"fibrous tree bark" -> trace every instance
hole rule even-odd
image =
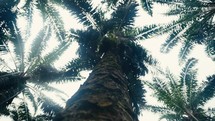
[[[112,52],[108,52],[102,57],[101,61],[97,64],[84,84],[80,86],[79,90],[67,101],[66,109],[58,115],[56,116],[55,120],[58,121],[138,121],[137,116],[134,112],[132,106],[131,98],[130,98],[128,85],[129,83],[126,77],[123,73],[120,65],[120,61],[117,55]]]

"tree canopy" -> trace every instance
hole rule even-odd
[[[27,1],[11,0],[10,2],[3,0],[0,4],[0,52],[3,52],[0,58],[0,94],[1,112],[11,116],[14,120],[21,119],[29,119],[34,120],[41,119],[50,120],[64,108],[48,97],[43,91],[51,91],[65,95],[65,93],[49,85],[54,82],[61,82],[79,80],[81,71],[86,70],[93,70],[97,64],[101,61],[104,55],[110,51],[118,55],[123,73],[129,81],[128,85],[134,112],[138,115],[145,104],[143,83],[139,77],[143,76],[149,72],[148,65],[154,65],[158,62],[152,59],[151,55],[138,42],[154,36],[170,32],[168,37],[161,48],[161,52],[166,52],[179,43],[183,44],[179,53],[180,62],[187,60],[187,56],[195,44],[202,44],[206,45],[206,50],[209,56],[214,60],[214,36],[214,2],[211,0],[206,1],[184,0],[183,1],[173,0],[168,1],[164,0],[151,0],[147,1],[143,0],[139,3],[134,0],[102,0],[99,4],[94,1],[58,0],[25,0]],[[140,27],[135,27],[134,23],[139,11],[139,4],[149,15],[153,16],[153,3],[166,4],[171,10],[165,14],[168,16],[178,16],[179,19],[165,25],[152,25]],[[62,59],[62,54],[67,51],[73,52],[72,43],[78,43],[77,58],[71,58],[70,62],[65,64],[64,68],[58,69],[54,66],[54,62]],[[68,30],[65,29],[65,22],[62,18],[63,15],[59,8],[69,11],[72,16],[84,27],[80,29],[76,29],[72,27]],[[212,93],[202,93],[201,95],[209,94],[197,104],[202,104],[214,96],[212,82],[207,84],[204,89]],[[186,82],[188,91],[192,92],[188,87],[196,88],[196,80],[190,72],[183,76],[190,79]],[[41,28],[38,33],[33,33],[33,23],[41,18]],[[34,108],[34,114],[30,114],[28,101],[25,99],[29,99]],[[190,59],[186,68],[189,70],[192,66],[192,62],[196,59]],[[39,115],[35,113],[41,108],[45,114]],[[14,98],[21,101],[18,105],[13,103]],[[55,46],[50,52],[46,52],[51,46]],[[175,82],[168,86],[180,86]],[[53,41],[57,41],[57,45],[52,45]],[[39,14],[39,18],[35,18],[35,14]],[[208,80],[214,80],[212,75]],[[194,79],[192,85],[188,82]],[[74,24],[71,20],[67,24]],[[66,101],[62,95],[61,100]],[[182,101],[177,96],[177,101]],[[18,23],[23,19],[22,24]],[[176,100],[169,100],[168,101],[173,102]],[[194,109],[200,105],[195,105]],[[154,85],[159,84],[157,81]],[[6,59],[10,56],[10,60]]]

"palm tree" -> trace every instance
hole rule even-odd
[[[146,67],[145,63],[152,63],[151,57],[147,55],[146,51],[136,41],[136,35],[139,35],[140,30],[133,26],[135,16],[137,15],[137,8],[138,4],[133,0],[124,0],[115,2],[113,1],[106,4],[106,1],[101,1],[104,3],[95,7],[91,1],[77,1],[66,0],[62,1],[55,1],[66,6],[69,11],[85,26],[83,30],[71,31],[71,35],[76,35],[76,39],[79,45],[78,53],[79,57],[71,62],[68,66],[68,70],[65,75],[75,75],[82,70],[92,70],[90,75],[83,85],[79,89],[67,102],[65,110],[58,115],[55,119],[56,121],[65,120],[77,121],[92,120],[106,120],[117,121],[119,120],[134,121],[138,120],[137,115],[139,112],[139,108],[143,106],[145,102],[143,97],[144,91],[142,83],[138,78],[140,75],[144,75],[148,71]]]
[[[12,53],[9,44],[12,43],[15,49],[15,70],[9,68],[9,67],[2,57],[1,61],[6,64],[2,67],[8,68],[8,72],[1,72],[1,77],[2,85],[7,85],[2,90],[2,100],[3,107],[9,105],[16,96],[22,92],[25,96],[31,100],[36,108],[38,107],[37,101],[42,102],[42,107],[49,117],[53,117],[61,108],[45,96],[40,90],[48,87],[54,89],[47,84],[56,80],[56,78],[60,78],[74,77],[73,80],[78,78],[78,73],[83,70],[93,70],[86,82],[81,86],[79,90],[71,99],[67,101],[67,105],[65,111],[59,114],[56,118],[56,120],[61,120],[62,118],[70,120],[79,120],[93,118],[92,120],[108,119],[113,120],[138,120],[137,115],[139,112],[139,108],[143,106],[145,102],[143,95],[145,91],[141,82],[138,78],[140,75],[144,75],[148,71],[146,67],[145,63],[152,63],[151,57],[147,55],[146,51],[138,44],[136,36],[142,31],[133,27],[134,18],[137,14],[137,8],[138,4],[133,0],[124,0],[110,3],[108,8],[113,11],[106,11],[100,7],[106,7],[102,6],[93,7],[92,1],[73,1],[67,0],[61,1],[57,0],[53,1],[43,0],[37,0],[36,5],[34,0],[27,0],[23,7],[24,11],[28,11],[20,14],[27,18],[27,27],[23,37],[23,35],[15,20],[13,22],[13,30],[9,29],[9,33],[15,33],[6,40],[2,42],[7,52]],[[85,27],[80,30],[71,30],[67,37],[66,35],[59,15],[54,6],[56,3],[61,4],[67,7]],[[77,41],[79,45],[79,49],[78,51],[79,57],[73,60],[67,67],[66,72],[58,71],[54,68],[52,64],[71,44],[71,38]],[[28,34],[31,27],[32,17],[32,12],[36,9],[40,10],[43,18],[43,28],[33,42],[31,49],[30,54],[25,54],[25,44],[29,36]],[[46,43],[53,34],[55,34],[60,42],[59,46],[47,55],[41,57],[41,54],[46,46]],[[22,97],[23,103],[15,109],[23,110],[27,105]],[[12,87],[13,84],[17,90],[8,91],[8,89]],[[27,115],[23,117],[31,117],[28,110],[25,110]],[[35,102],[35,96],[31,92],[36,92],[38,98]],[[22,115],[23,114],[15,112],[14,115]],[[28,85],[32,82],[35,86]],[[109,13],[112,17],[106,17]],[[10,95],[6,93],[13,93]],[[87,113],[82,114],[83,111]],[[14,117],[16,120],[17,116]]]
[[[215,90],[215,75],[211,76],[207,78],[207,81],[200,83],[196,78],[197,70],[192,68],[195,67],[193,66],[197,63],[197,59],[192,58],[187,61],[187,62],[180,75],[179,79],[169,73],[165,73],[161,71],[164,76],[166,76],[162,78],[160,77],[154,77],[153,82],[145,82],[146,85],[153,90],[155,96],[159,102],[162,102],[163,106],[146,106],[145,108],[154,112],[162,113],[162,117],[160,119],[164,118],[171,121],[173,120],[178,121],[210,121],[214,120],[214,112],[213,108],[207,110],[203,107],[207,102],[213,98],[214,98]]]
[[[59,59],[63,52],[69,48],[73,39],[66,37],[67,30],[65,31],[62,20],[60,16],[59,12],[54,3],[46,0],[27,0],[23,3],[20,1],[13,0],[9,2],[7,0],[1,1],[0,16],[0,27],[1,25],[0,34],[1,41],[0,44],[1,50],[5,53],[1,53],[0,60],[0,110],[1,114],[10,115],[14,120],[18,120],[17,115],[20,119],[27,118],[20,113],[23,113],[30,116],[31,118],[38,117],[36,114],[40,108],[42,109],[45,114],[43,116],[39,116],[40,118],[45,117],[49,119],[53,117],[58,112],[63,109],[63,107],[45,95],[44,91],[56,92],[65,95],[65,93],[49,85],[49,83],[55,82],[59,80],[64,81],[69,79],[74,80],[72,78],[64,76],[62,70],[58,71],[53,65],[54,62]],[[34,15],[39,13],[42,18],[42,29],[37,33],[32,33],[32,23],[40,19],[33,19]],[[52,41],[54,34],[59,42],[52,51],[46,54],[43,54],[48,47],[47,43],[53,42]],[[29,114],[29,110],[24,110],[29,108],[27,102],[30,101],[33,106],[34,113]],[[26,25],[20,25],[19,19],[24,19],[25,21],[21,24],[26,23]],[[16,103],[13,107],[14,100],[21,101],[20,105]],[[27,49],[30,44],[31,48]],[[10,60],[6,59],[10,56]],[[21,118],[19,117],[19,113],[20,114]]]
[[[163,34],[167,32],[171,32],[162,46],[161,51],[166,53],[168,52],[175,46],[179,43],[182,43],[182,46],[179,55],[180,60],[185,60],[192,49],[195,45],[196,44],[202,44],[206,45],[206,51],[214,61],[215,59],[214,57],[215,53],[215,36],[214,29],[215,24],[214,20],[215,10],[215,5],[214,0],[150,0],[146,3],[145,0],[140,0],[144,3],[144,9],[149,11],[147,12],[152,15],[153,2],[154,3],[159,3],[162,5],[167,5],[171,9],[165,14],[168,16],[178,16],[178,19],[170,23],[165,25],[161,25],[157,26],[158,25],[149,26],[149,31],[145,31],[142,35],[144,38],[144,35],[148,37],[149,36],[159,35]]]

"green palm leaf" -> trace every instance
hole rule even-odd
[[[124,1],[119,3],[119,5],[115,11],[111,14],[112,18],[109,20],[113,23],[111,23],[113,27],[119,30],[123,28],[130,28],[132,25],[133,27],[134,17],[136,17],[137,13],[137,6],[138,4],[136,2],[128,0],[124,0]],[[125,12],[122,11],[127,11]]]
[[[215,91],[215,83],[214,85],[215,81],[215,76],[213,75],[207,78],[208,81],[203,84],[200,89],[203,89],[200,91],[198,91],[198,93],[195,98],[194,104],[198,106],[200,105],[204,105],[206,101],[207,101],[214,97]]]
[[[97,28],[98,28],[97,22],[99,23],[101,22],[98,11],[92,7],[92,3],[89,1],[75,1],[65,0],[61,3],[64,4],[67,8],[67,9],[71,11],[75,16],[76,14],[76,18],[82,23],[87,26],[91,26]],[[60,1],[55,1],[58,2]]]
[[[178,27],[174,28],[174,32],[173,33],[172,32],[170,37],[174,38],[175,41],[171,41],[170,42],[169,37],[164,45],[169,45],[166,43],[173,42],[169,44],[171,45],[175,45],[179,42],[175,40],[177,39],[175,38],[180,38],[180,40],[184,43],[180,53],[180,57],[182,61],[186,60],[186,57],[192,49],[195,43],[196,44],[204,44],[209,47],[207,48],[211,48],[210,44],[207,44],[214,40],[214,32],[212,32],[214,27],[213,19],[214,15],[214,5],[213,1],[199,1],[191,0],[193,1],[186,0],[182,1],[174,0],[155,0],[155,3],[156,2],[169,5],[171,9],[165,15],[172,16],[170,15],[177,16],[180,18],[175,22],[178,23]],[[209,50],[209,54],[213,59],[213,50],[212,48],[210,52]],[[165,46],[168,48],[172,48],[174,46]],[[179,32],[180,31],[182,32],[179,34],[175,34],[175,32]],[[179,27],[183,25],[185,27]],[[168,31],[172,31],[170,28]],[[176,35],[177,36],[172,36],[172,35]],[[211,51],[212,53],[211,55],[210,53]]]
[[[31,92],[29,88],[24,89],[22,92],[24,95],[24,96],[28,98],[33,106],[34,110],[34,116],[38,110],[38,105],[36,101],[35,95]]]
[[[42,51],[44,51],[47,44],[47,41],[50,39],[51,35],[51,30],[50,26],[44,26],[38,34],[31,45],[31,49],[29,55],[28,60],[33,62],[36,59],[40,58]]]
[[[55,33],[55,34],[59,41],[65,41],[66,37],[66,32],[64,27],[64,23],[61,18],[59,12],[56,8],[56,7],[49,5],[48,4],[47,9],[48,14],[50,21],[49,19],[50,23],[50,26],[54,29],[52,29]]]
[[[13,120],[19,121],[23,120],[27,120],[28,121],[32,119],[31,114],[28,108],[28,106],[26,102],[21,102],[18,106],[14,104],[13,106],[13,110],[12,108],[10,116]]]
[[[193,44],[193,43],[188,40],[188,41],[183,42],[183,44],[179,52],[179,61],[182,62],[186,60],[187,58],[187,57],[191,51],[194,45]]]
[[[141,4],[143,8],[148,14],[152,16],[153,12],[152,11],[152,6],[153,4],[151,0],[141,0]]]
[[[148,110],[155,113],[162,113],[160,114],[170,113],[173,111],[169,110],[170,109],[165,107],[159,106],[149,105],[145,105],[143,108],[143,109]]]
[[[163,113],[162,117],[159,119],[176,120],[193,120],[197,121],[204,120],[210,120],[214,118],[206,113],[208,113],[207,111],[203,109],[204,104],[209,100],[213,98],[215,93],[214,78],[215,80],[214,76],[209,77],[207,82],[206,82],[199,87],[196,78],[197,70],[193,69],[197,62],[197,60],[193,58],[187,60],[187,62],[182,70],[181,74],[180,75],[180,79],[175,78],[172,74],[161,72],[161,74],[165,74],[167,78],[158,79],[160,78],[154,77],[154,82],[145,82],[145,84],[151,88],[154,92],[154,96],[158,99],[158,101],[162,102],[169,112],[166,112],[162,110],[159,110],[160,108],[155,107],[155,109],[150,109],[155,112]]]

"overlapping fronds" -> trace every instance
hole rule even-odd
[[[36,113],[41,107],[46,114],[38,117],[49,118],[62,109],[62,107],[44,94],[41,90],[52,91],[66,95],[61,91],[48,85],[48,83],[64,80],[65,78],[69,80],[70,78],[63,75],[62,71],[59,71],[53,67],[53,62],[59,59],[62,54],[70,47],[73,38],[72,34],[70,37],[66,36],[66,32],[64,28],[64,24],[57,8],[54,7],[53,3],[46,0],[26,0],[23,4],[19,9],[18,14],[12,10],[18,2],[11,1],[11,3],[7,1],[8,4],[5,4],[6,1],[2,1],[0,4],[0,27],[1,25],[0,36],[5,39],[1,39],[1,50],[5,49],[7,53],[6,54],[12,57],[12,64],[10,59],[5,58],[4,60],[2,55],[0,61],[0,68],[2,69],[0,73],[0,98],[1,102],[0,103],[1,113],[8,113],[8,106],[13,102],[14,98],[18,97],[22,99],[26,98],[25,99],[30,101],[34,108],[34,113]],[[25,110],[28,112],[24,112],[24,108],[28,109],[28,104],[24,101],[20,106],[16,107],[13,118],[16,120],[17,116],[22,116],[18,119],[29,120],[36,119],[35,115],[31,117],[29,110]],[[32,28],[31,24],[38,20],[33,20],[34,14],[39,11],[43,18],[42,25],[42,29],[37,33],[33,33],[33,34],[37,35],[32,41],[32,32],[31,33]],[[43,53],[48,47],[47,42],[55,35],[56,39],[60,41],[56,48],[52,51],[45,55]],[[22,18],[27,23],[25,27],[20,27],[17,21],[17,16]],[[30,43],[31,49],[26,49],[28,43]],[[9,40],[12,46],[7,44],[6,40]],[[20,92],[25,96],[19,97]],[[29,86],[29,82],[33,85],[35,86]],[[4,15],[7,13],[9,18]],[[15,64],[16,68],[11,67]],[[19,108],[21,113],[17,112]],[[61,99],[65,100],[62,96]],[[27,119],[27,113],[29,118]],[[27,13],[21,11],[23,10]]]
[[[27,78],[25,77],[20,76],[20,73],[12,73],[0,72],[0,93],[1,91],[0,100],[0,113],[4,113],[3,114],[7,113],[7,107],[13,100],[25,87],[24,85],[25,85]]]
[[[210,76],[208,77],[206,83],[205,81],[203,85],[202,83],[202,86],[198,89],[202,89],[200,90],[198,90],[197,94],[194,101],[195,105],[198,106],[204,105],[207,101],[213,98],[215,93],[215,75]]]
[[[65,94],[65,93],[58,89],[48,85],[49,84],[44,84],[43,86],[42,84],[31,86],[29,83],[27,86],[28,88],[23,91],[24,96],[28,98],[24,98],[29,100],[33,106],[34,110],[34,116],[36,116],[36,113],[42,109],[42,110],[45,114],[49,114],[49,117],[52,117],[57,113],[63,109],[63,107],[59,105],[60,104],[54,101],[53,101],[52,97],[46,96],[44,92],[45,91],[51,92],[55,92],[66,95]],[[65,100],[63,96],[59,96],[62,97],[59,99],[63,99]],[[49,89],[46,89],[47,88]]]
[[[61,0],[60,3],[62,4],[66,6],[68,10],[70,10],[76,17],[80,22],[87,26],[89,26],[99,29],[98,24],[96,23],[101,23],[101,20],[99,10],[96,10],[98,9],[91,7],[93,6],[91,1],[87,0],[85,1],[69,0],[65,0],[61,3]],[[60,1],[55,1],[58,2]]]
[[[24,9],[24,10],[25,11],[20,13],[24,15],[22,16],[25,16],[27,21],[26,33],[25,37],[26,39],[31,36],[31,31],[33,19],[33,16],[35,7],[32,1],[33,0],[26,0],[26,1],[23,7],[21,8]]]
[[[171,32],[169,36],[163,46],[163,48],[167,48],[164,50],[168,50],[178,43],[181,42],[184,44],[179,55],[181,59],[180,61],[186,61],[187,56],[192,49],[195,43],[196,44],[205,44],[207,47],[209,51],[205,51],[210,55],[213,60],[214,58],[214,50],[211,44],[214,40],[215,39],[214,34],[214,24],[213,19],[215,14],[214,13],[214,1],[199,1],[191,0],[193,1],[187,0],[182,1],[174,0],[156,0],[153,2],[157,2],[162,4],[166,4],[170,6],[170,10],[166,13],[166,15],[171,16],[178,16],[179,18],[180,19],[176,20],[177,25],[171,25],[176,27],[167,27],[163,29],[170,28],[165,32]],[[169,51],[165,51],[163,52],[167,52]],[[168,26],[172,24],[167,25]],[[169,45],[171,46],[166,46]]]
[[[40,103],[41,107],[44,112],[50,114],[48,115],[53,116],[57,113],[63,110],[63,106],[62,108],[58,103],[55,102],[47,96],[42,93],[40,93],[40,96],[38,98],[38,102]]]
[[[16,21],[17,15],[16,6],[18,3],[18,1],[12,1],[2,0],[0,4],[0,32],[0,45],[2,45],[2,42],[6,42],[8,40],[9,36],[9,34],[12,36],[14,36],[15,32],[14,34],[14,28],[13,23],[17,22]]]
[[[10,116],[13,120],[32,120],[31,114],[29,108],[28,109],[28,104],[26,102],[22,102],[17,106],[14,104],[13,103],[12,110],[9,112],[11,113]]]
[[[31,103],[34,110],[34,115],[35,115],[38,109],[38,105],[35,99],[36,99],[34,94],[31,92],[29,88],[25,88],[22,92],[28,100],[30,100]]]
[[[180,73],[180,78],[178,79],[171,74],[166,74],[166,78],[160,78],[154,77],[154,81],[152,82],[145,82],[146,85],[154,91],[154,95],[158,100],[158,101],[162,102],[165,107],[166,112],[162,110],[157,110],[161,108],[155,108],[156,110],[155,111],[149,108],[149,110],[156,112],[156,111],[160,113],[164,114],[161,118],[161,119],[165,118],[166,119],[176,120],[180,119],[187,120],[196,120],[194,121],[203,120],[207,120],[212,119],[214,118],[209,115],[207,115],[207,112],[203,107],[206,102],[214,97],[215,92],[215,88],[214,81],[215,80],[214,76],[209,77],[208,80],[204,84],[198,85],[196,77],[197,71],[194,67],[197,62],[197,60],[193,58],[187,60],[187,62],[182,70],[181,75]]]
[[[59,41],[65,41],[66,37],[66,32],[64,27],[64,23],[59,12],[56,7],[55,7],[52,5],[48,5],[46,9],[47,9],[48,18],[50,19],[49,22],[50,20],[50,25],[55,33],[55,34]]]
[[[170,49],[172,49],[176,44],[177,46],[177,42],[178,43],[180,39],[184,39],[181,37],[181,35],[185,30],[184,26],[180,26],[180,28],[176,29],[178,27],[175,28],[163,44],[162,43],[161,52],[162,52],[166,53],[170,51]]]
[[[69,48],[70,45],[71,47],[71,41],[64,41],[60,43],[53,51],[49,53],[44,57],[42,58],[43,62],[41,63],[46,64],[51,64],[55,61],[60,58],[60,57],[63,53],[64,52]]]
[[[33,41],[32,45],[31,43],[31,48],[29,49],[31,49],[29,53],[28,61],[33,61],[37,59],[38,58],[42,58],[40,57],[42,52],[43,50],[44,52],[46,45],[47,47],[47,41],[50,39],[51,35],[51,30],[50,26],[44,26]]]
[[[176,21],[175,23],[173,20],[173,22],[167,25],[158,25],[154,24],[147,26],[141,27],[137,29],[136,28],[136,33],[139,33],[136,36],[136,38],[141,40],[154,37],[158,35],[161,35],[173,30],[177,27],[178,27],[178,26],[180,23]]]
[[[185,66],[182,70],[180,78],[180,85],[181,91],[183,91],[185,95],[183,96],[186,98],[187,102],[188,105],[192,105],[193,100],[196,94],[197,84],[196,76],[197,70],[195,70],[193,69],[195,65],[197,62],[197,60],[193,58],[192,58],[188,60]]]
[[[24,60],[24,55],[25,57],[24,52],[24,47],[25,49],[24,44],[24,42],[22,38],[21,33],[15,22],[12,22],[12,24],[14,28],[13,31],[14,29],[14,34],[11,38],[11,43],[12,43],[14,47],[14,51],[17,58],[18,63],[17,61],[17,63],[19,71],[24,71],[24,65],[25,67],[24,63],[25,65]]]
[[[137,8],[138,4],[132,0],[124,0],[121,2],[119,2],[119,6],[117,6],[116,10],[111,14],[111,18],[110,20],[113,27],[119,30],[123,29],[124,28],[133,26],[134,21],[134,17],[138,16],[137,15]]]

